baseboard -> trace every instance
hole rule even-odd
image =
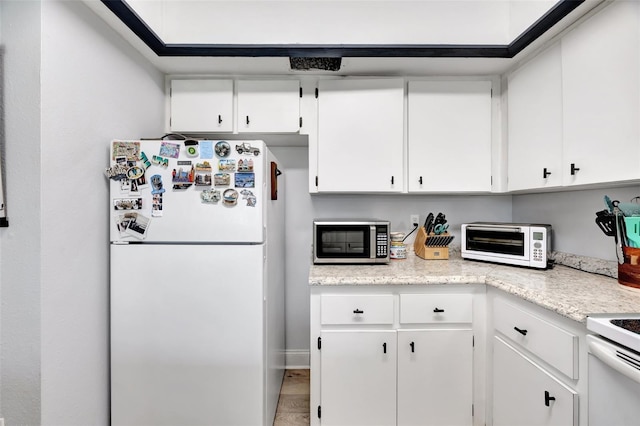
[[[285,359],[286,369],[310,369],[310,352],[307,350],[285,350]]]

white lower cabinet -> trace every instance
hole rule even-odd
[[[398,332],[397,425],[406,425],[438,426],[445,425],[472,425],[473,388],[472,377],[473,353],[473,330],[447,329],[432,329],[430,330],[399,330]]]
[[[396,330],[351,330],[345,331],[337,330],[321,332],[321,425],[368,426],[378,425],[385,426],[396,424]]]
[[[456,289],[450,294],[416,289],[409,293],[402,293],[397,290],[377,291],[355,290],[351,292],[327,290],[327,294],[311,294],[311,333],[317,350],[311,350],[311,425],[370,426],[374,425],[429,426],[471,426],[474,422],[473,410],[474,390],[474,361],[473,294]],[[476,424],[484,424],[483,419]]]
[[[493,361],[494,365],[493,386],[493,426],[542,426],[553,425],[562,426],[577,425],[578,413],[578,394],[533,361],[499,337],[494,337],[494,347]]]

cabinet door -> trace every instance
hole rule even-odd
[[[473,362],[473,336],[471,330],[457,329],[435,329],[431,330],[398,330],[398,425],[420,425],[424,426],[459,425],[471,425],[473,420],[472,416],[473,380],[472,370]]]
[[[558,43],[509,76],[508,83],[508,191],[541,188],[557,187],[562,185],[562,143],[563,139],[562,100],[562,62],[560,44]]]
[[[353,331],[339,331],[321,331],[322,346],[320,351],[321,363],[321,422],[323,426],[335,425],[354,426],[394,425],[396,421],[396,331],[375,331],[371,330]]]
[[[578,424],[578,397],[577,393],[563,384],[539,366],[498,337],[494,337],[493,370],[493,426],[500,426],[526,425],[537,426],[550,425],[565,426]]]
[[[344,79],[319,81],[317,163],[319,192],[401,192],[405,189],[403,185],[404,131],[404,81],[400,79]]]
[[[233,132],[233,80],[212,80],[193,79],[191,80],[172,80],[170,98],[170,130],[176,132]]]
[[[408,188],[410,192],[467,192],[491,190],[491,81],[413,81],[408,83]]]
[[[564,103],[563,109],[564,127],[564,169],[565,185],[575,185],[620,181],[640,178],[639,96],[639,80],[640,70],[638,64],[639,53],[638,28],[640,3],[636,2],[613,2],[562,39],[562,56]],[[580,169],[572,175],[570,171],[571,164]]]
[[[237,128],[239,133],[249,132],[256,133],[294,133],[300,130],[300,82],[296,80],[237,80],[238,102],[238,123]]]

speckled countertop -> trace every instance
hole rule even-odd
[[[312,265],[309,274],[309,286],[355,285],[415,285],[444,284],[485,284],[502,290],[555,312],[578,322],[586,322],[586,315],[598,313],[640,313],[640,290],[618,284],[616,279],[586,272],[559,265],[549,270],[539,270],[460,259],[459,254],[452,254],[448,260],[423,260],[410,252],[405,260],[393,260],[387,265]]]

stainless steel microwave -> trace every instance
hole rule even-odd
[[[545,269],[551,266],[550,258],[552,237],[552,225],[543,224],[505,223],[491,222],[476,222],[461,225],[461,254],[463,258],[479,260]]]
[[[352,220],[340,219],[316,219],[313,223],[313,260],[315,264],[358,263],[366,264],[389,263],[390,259],[389,247],[390,243],[390,221],[371,219]]]

